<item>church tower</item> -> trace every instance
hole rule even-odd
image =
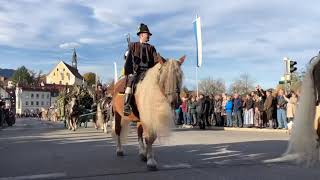
[[[77,68],[77,56],[75,48],[74,47],[72,58],[72,68],[73,66],[76,70]]]

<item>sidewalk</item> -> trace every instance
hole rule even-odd
[[[261,128],[263,129],[257,128],[246,128],[228,127],[222,127],[210,126],[206,126],[206,130],[216,130],[233,131],[238,131],[255,132],[265,132],[282,133],[288,133],[288,130],[282,129],[275,129]],[[188,125],[188,126],[179,125],[175,127],[178,129],[199,129],[199,127],[193,127]]]

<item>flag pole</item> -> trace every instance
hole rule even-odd
[[[197,99],[199,97],[199,93],[198,80],[198,66],[196,66],[196,91]]]
[[[115,85],[118,79],[117,70],[117,66],[115,61],[114,64],[114,83]]]

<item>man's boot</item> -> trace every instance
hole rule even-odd
[[[130,103],[131,98],[132,94],[131,92],[131,88],[127,87],[125,93],[124,104],[124,108],[123,112],[125,116],[129,116],[132,112],[132,109]]]

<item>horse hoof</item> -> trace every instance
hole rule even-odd
[[[156,165],[147,165],[147,169],[150,171],[157,171],[158,169]]]
[[[118,157],[120,157],[124,156],[124,153],[122,151],[118,151],[117,154]]]
[[[141,161],[146,162],[147,162],[147,158],[144,154],[140,154],[139,156]]]

